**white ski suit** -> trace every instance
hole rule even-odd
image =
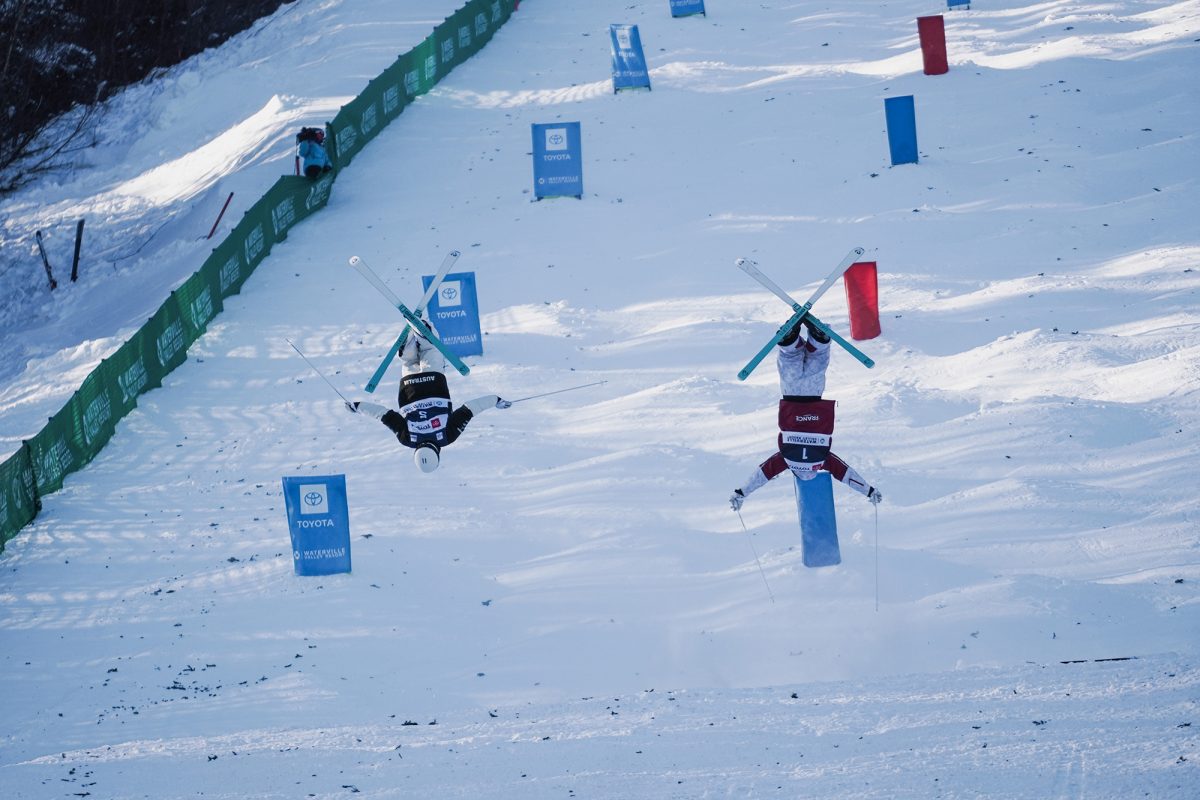
[[[827,471],[836,479],[869,498],[876,492],[856,471],[830,450],[834,425],[834,400],[822,400],[830,357],[830,341],[817,341],[811,337],[800,337],[786,345],[781,343],[777,349],[777,362],[782,398],[779,404],[779,423],[778,450],[761,464],[738,491],[744,498],[779,475],[789,471],[801,480],[809,480],[819,471]]]

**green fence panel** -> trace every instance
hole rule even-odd
[[[305,178],[290,176],[284,176],[280,178],[275,187],[276,192],[287,192],[295,196],[296,212],[296,222],[304,219],[323,208],[328,204],[337,172],[331,172],[324,175],[315,181]]]
[[[406,61],[405,85],[410,97],[415,97],[425,94],[436,85],[439,77],[437,48],[435,38],[432,34],[424,40],[401,58]]]
[[[490,14],[490,21],[493,34],[500,27],[508,21],[514,11],[516,0],[479,0],[480,4],[485,7],[485,11]]]
[[[142,328],[151,336],[154,344],[154,359],[151,377],[154,386],[161,385],[162,378],[179,366],[186,362],[186,348],[190,344],[188,327],[173,293]]]
[[[437,47],[438,65],[438,73],[437,77],[439,81],[461,62],[458,51],[458,38],[457,34],[458,28],[453,14],[442,23],[435,27],[433,36]]]
[[[0,554],[4,549],[5,543],[17,535],[22,528],[34,519],[40,508],[35,482],[31,458],[31,451],[27,443],[22,443],[21,448],[0,465]]]
[[[240,292],[242,286],[251,273],[238,240],[233,235],[229,235],[211,252],[201,269],[211,270],[217,274],[222,298],[226,298]]]
[[[471,14],[476,52],[481,49],[489,42],[499,23],[492,23],[490,3],[485,0],[473,0],[467,7],[471,10]]]
[[[191,276],[172,293],[179,305],[187,331],[187,341],[189,346],[207,330],[208,323],[223,309],[223,299],[220,291],[219,276],[216,272],[203,268]]]
[[[34,473],[38,497],[60,489],[66,476],[92,460],[112,438],[124,406],[120,401],[120,391],[115,379],[116,372],[109,368],[107,359],[92,371],[71,398],[29,442],[29,457]]]
[[[409,51],[409,70],[415,73],[413,77],[416,81],[416,94],[423,95],[438,84],[438,46],[431,33],[420,44]]]
[[[244,263],[247,275],[253,272],[270,251],[274,243],[274,235],[268,198],[263,196],[244,215],[229,236],[241,250],[240,256]]]
[[[394,62],[372,83],[378,83],[383,97],[384,126],[396,119],[413,99],[407,88],[403,58],[399,58]]]
[[[76,468],[92,460],[101,450],[111,437],[120,418],[120,405],[114,401],[117,390],[113,374],[101,363],[83,382],[76,395],[76,409],[80,416],[78,420],[79,432],[82,437],[82,453],[84,460]]]
[[[356,154],[388,124],[399,115],[409,101],[404,84],[404,73],[396,67],[400,60],[377,78],[370,82],[364,91],[352,101],[340,109],[332,124],[335,139],[338,168],[343,168],[351,162]]]
[[[137,398],[143,392],[160,385],[162,373],[154,359],[154,349],[152,345],[152,339],[143,328],[102,363],[102,368],[107,371],[112,382],[115,386],[114,401],[117,419],[121,419],[137,406]],[[158,377],[153,381],[152,376]]]
[[[72,396],[64,408],[51,418],[41,431],[28,441],[37,494],[42,497],[61,488],[65,477],[83,462],[83,455],[77,443],[77,424],[76,397]]]
[[[292,227],[327,204],[335,177],[336,172],[330,172],[323,175],[315,181],[305,177],[293,176],[281,176],[262,199],[268,209],[274,242],[283,241]]]

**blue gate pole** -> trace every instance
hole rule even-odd
[[[918,154],[914,97],[910,96],[885,98],[885,111],[891,162],[893,166],[910,163],[918,163]]]

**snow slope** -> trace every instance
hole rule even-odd
[[[951,73],[923,77],[914,21],[930,4],[708,3],[710,17],[671,20],[664,2],[527,2],[490,45],[400,117],[339,179],[328,209],[291,232],[160,390],[147,394],[99,458],[46,501],[42,516],[0,556],[0,672],[8,689],[0,770],[6,797],[191,797],[1193,797],[1200,793],[1197,711],[1200,551],[1194,495],[1200,362],[1196,202],[1198,1],[988,2],[946,16]],[[725,498],[773,448],[777,383],[769,361],[742,384],[735,373],[788,312],[732,266],[745,255],[801,297],[855,244],[880,263],[884,336],[860,345],[879,363],[872,371],[835,352],[827,396],[839,399],[838,451],[885,493],[877,518],[862,497],[835,486],[844,564],[814,571],[801,566],[793,492],[779,480],[747,500],[744,532]],[[397,331],[397,315],[345,263],[357,253],[407,296],[452,248],[479,280],[487,353],[450,384],[458,401],[493,391],[511,398],[604,379],[607,384],[482,414],[426,478],[381,425],[352,415],[284,342],[286,336],[356,398]],[[167,76],[181,128],[233,132],[219,182],[198,166],[163,168],[201,144],[162,155],[170,114],[96,160],[144,199],[128,213],[149,231],[234,179],[264,188],[290,157],[285,139],[308,109],[333,108],[335,89],[295,87],[274,111],[243,84],[190,101],[207,87],[189,63]],[[183,238],[112,276],[108,303],[42,306],[43,321],[9,332],[26,355],[5,355],[2,433],[15,446],[78,382],[207,251]],[[302,0],[245,37],[204,56],[213,75],[255,61],[274,79],[296,64],[295,30],[320,28],[308,58],[348,97],[394,56],[387,4]],[[279,477],[334,473],[348,476],[354,574],[300,579],[292,573]],[[530,203],[530,123],[582,122],[586,198]],[[652,71],[653,92],[610,93],[607,25],[638,23]],[[882,98],[915,94],[922,164],[889,168]],[[113,216],[115,189],[88,196],[69,184],[30,190],[12,209],[66,202]],[[821,319],[848,329],[840,289],[819,301]],[[448,4],[402,4],[436,21]],[[267,138],[261,155],[243,163],[245,143]],[[394,401],[395,373],[378,395]]]
[[[396,3],[383,0],[290,3],[233,39],[109,100],[101,109],[97,148],[84,153],[79,163],[28,191],[0,200],[0,276],[6,287],[0,298],[0,385],[17,384],[0,390],[0,451],[7,456],[42,425],[46,414],[60,409],[98,358],[114,350],[157,309],[171,289],[196,270],[211,250],[280,174],[292,174],[296,132],[301,125],[322,125],[400,53],[410,49],[461,4],[453,0]],[[45,231],[48,256],[60,288],[51,294],[33,236],[38,229]],[[69,283],[76,222],[85,219],[79,282]],[[211,241],[207,238],[230,192],[234,196]]]

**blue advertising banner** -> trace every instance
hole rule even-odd
[[[948,9],[953,9],[957,7],[964,7],[970,10],[970,0],[947,0],[947,5]]]
[[[579,122],[532,124],[535,200],[546,197],[567,196],[582,197],[581,127]]]
[[[706,16],[704,4],[704,0],[669,0],[670,4],[671,13],[673,17],[681,17],[688,16],[699,13]]]
[[[612,75],[614,94],[622,89],[637,88],[650,88],[650,80],[637,25],[611,24],[610,34],[612,57]]]
[[[440,338],[450,351],[461,358],[469,356],[483,354],[480,319],[475,276],[474,272],[448,273],[431,301],[427,313]],[[422,276],[423,288],[428,290],[434,276]]]
[[[909,163],[918,163],[918,153],[914,97],[910,96],[885,98],[885,110],[888,138],[892,166]]]
[[[337,574],[351,571],[350,539],[345,475],[325,476],[284,477],[282,481],[291,538],[295,573],[304,576]]]

